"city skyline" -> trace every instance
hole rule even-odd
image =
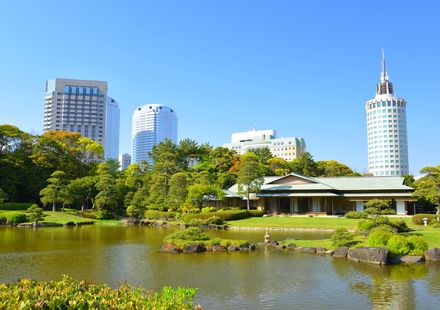
[[[54,16],[41,5],[30,3],[25,6],[21,3],[0,4],[1,27],[10,31],[1,33],[5,48],[0,53],[2,61],[0,123],[10,123],[30,132],[42,132],[42,88],[45,80],[55,76],[108,81],[112,94],[119,101],[121,112],[121,138],[120,153],[130,152],[131,112],[137,105],[155,103],[171,106],[179,113],[179,138],[189,138],[219,146],[229,140],[229,134],[254,128],[276,128],[280,136],[299,136],[307,139],[307,148],[316,160],[335,159],[360,172],[368,172],[368,163],[364,103],[373,96],[372,85],[377,83],[381,47],[387,51],[388,63],[398,95],[403,94],[410,104],[407,113],[410,172],[418,176],[420,167],[436,164],[440,148],[434,123],[440,111],[439,96],[437,92],[439,63],[437,59],[439,44],[433,40],[439,27],[435,14],[438,3],[422,6],[373,2],[367,4],[347,3],[342,13],[330,4],[316,2],[298,3],[281,2],[269,5],[258,1],[238,3],[224,2],[220,5],[189,1],[184,4],[170,1],[169,5],[133,2],[126,7],[110,3],[104,6],[79,0],[73,7],[59,2],[55,7],[61,14]],[[399,23],[387,23],[387,36],[379,36],[384,27],[382,23],[364,23],[368,16],[375,16],[378,5],[383,15],[399,15]],[[96,9],[108,16],[117,12],[121,27],[104,22],[104,18],[92,14]],[[69,40],[81,33],[90,33],[81,45],[72,46]],[[56,38],[58,53],[53,53],[53,47],[42,44],[46,38],[43,34]],[[97,38],[113,43],[114,51],[95,45]],[[73,22],[62,27],[51,27],[67,19]],[[81,24],[74,21],[73,16],[82,13]],[[16,96],[24,86],[26,91]]]

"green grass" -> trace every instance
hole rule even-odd
[[[40,222],[64,224],[68,222],[84,222],[95,221],[93,220],[75,215],[68,212],[56,211],[57,212],[49,211],[44,211],[45,216],[43,221],[40,221]]]
[[[231,226],[257,228],[285,228],[308,229],[329,229],[346,228],[354,231],[357,227],[358,220],[334,217],[313,217],[295,216],[293,217],[254,217],[241,220],[230,221],[227,223]]]

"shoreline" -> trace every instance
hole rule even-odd
[[[313,232],[332,232],[336,231],[336,229],[330,228],[302,228],[282,227],[271,227],[267,228],[263,227],[247,227],[235,226],[231,226],[227,228],[227,230],[246,231],[263,231],[267,230],[272,231],[292,231]]]

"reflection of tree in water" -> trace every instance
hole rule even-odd
[[[353,263],[343,260],[335,261],[334,266],[337,273],[347,281],[351,290],[359,294],[367,296],[372,304],[372,309],[416,309],[415,298],[414,280],[422,278],[426,276],[428,272],[428,268],[423,264],[385,266],[381,266],[362,263]],[[366,277],[359,276],[358,272],[365,276]],[[439,275],[437,284],[440,282],[440,277]]]
[[[440,267],[440,262],[425,262],[426,265],[429,271],[429,276],[427,279],[428,288],[427,288],[429,293],[435,296],[440,296]]]

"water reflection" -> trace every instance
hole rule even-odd
[[[74,278],[105,282],[116,285],[127,280],[132,284],[158,290],[165,285],[199,287],[197,301],[207,309],[314,309],[318,308],[333,309],[387,309],[391,308],[402,309],[425,308],[438,303],[440,294],[440,264],[425,264],[405,266],[378,266],[337,260],[330,257],[301,254],[289,251],[263,249],[253,252],[194,254],[163,254],[158,252],[161,241],[171,230],[145,227],[96,227],[41,229],[37,230],[0,228],[0,282],[11,282],[23,277],[39,279],[59,279],[61,274],[70,273]],[[255,243],[263,240],[264,232],[209,231],[214,236],[235,239],[247,239]],[[319,234],[288,232],[271,232],[272,240],[291,238],[325,238],[329,234]]]

